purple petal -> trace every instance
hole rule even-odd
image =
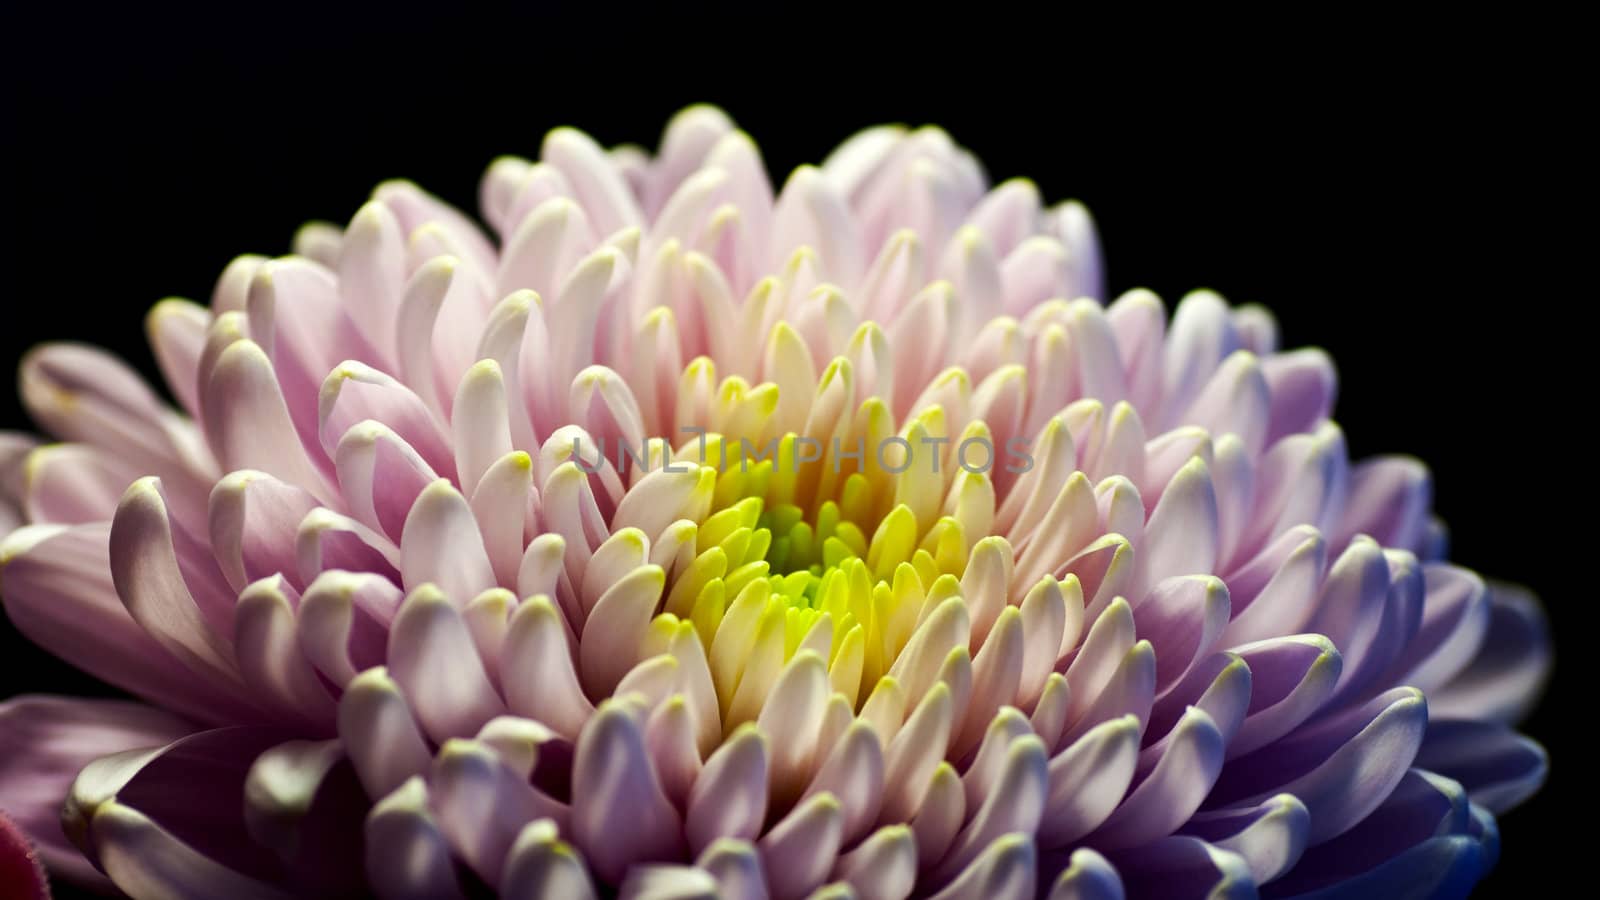
[[[1475,573],[1449,564],[1430,563],[1422,567],[1425,589],[1419,630],[1394,665],[1395,681],[1415,685],[1430,693],[1447,684],[1473,660],[1488,638],[1492,610],[1488,588]]]
[[[1167,486],[1148,520],[1144,546],[1140,548],[1144,556],[1148,583],[1156,583],[1167,577],[1210,572],[1214,568],[1219,550],[1219,533],[1217,500],[1208,469],[1203,459],[1196,457],[1184,466]]]
[[[1207,802],[1212,809],[1256,800],[1250,798],[1281,792],[1293,793],[1305,803],[1312,816],[1311,843],[1317,844],[1336,836],[1366,817],[1402,779],[1419,749],[1427,720],[1427,708],[1421,692],[1411,688],[1396,688],[1357,708],[1342,712],[1229,765]]]
[[[88,443],[127,460],[142,470],[176,478],[181,471],[194,481],[210,475],[211,461],[192,452],[197,449],[193,426],[168,408],[127,364],[99,349],[73,344],[47,344],[28,352],[21,364],[18,379],[23,402],[33,419],[48,432],[64,440]]]
[[[1147,290],[1137,289],[1124,293],[1107,307],[1106,315],[1118,342],[1119,355],[1126,365],[1130,401],[1153,423],[1163,388],[1163,376],[1166,318],[1165,308],[1160,299]]]
[[[1497,723],[1468,720],[1449,720],[1433,719],[1430,723],[1415,765],[1458,781],[1467,791],[1471,801],[1497,815],[1506,812],[1530,796],[1542,786],[1548,771],[1548,755],[1539,744]]]
[[[1381,547],[1369,538],[1360,535],[1332,564],[1322,590],[1316,614],[1305,630],[1325,635],[1338,648],[1343,660],[1340,687],[1350,684],[1369,652],[1380,639],[1380,631],[1384,621],[1383,612],[1390,586],[1390,570]]]
[[[211,310],[186,300],[170,298],[158,302],[146,316],[145,322],[153,353],[166,383],[180,404],[191,416],[198,415],[199,407],[197,382],[199,362],[213,318]]]
[[[617,893],[617,900],[716,900],[718,883],[712,875],[696,867],[680,865],[651,864],[630,867]]]
[[[92,831],[100,864],[115,884],[130,895],[170,898],[174,900],[204,900],[221,896],[246,900],[287,900],[293,895],[270,885],[271,876],[258,879],[231,869],[182,841],[135,808],[108,799],[94,814]]]
[[[322,446],[331,459],[340,441],[350,428],[361,422],[371,420],[387,426],[418,452],[432,470],[445,477],[455,478],[455,462],[446,431],[424,401],[403,384],[386,374],[356,361],[346,360],[332,370],[319,388],[318,432]]]
[[[806,796],[827,791],[838,799],[844,811],[843,839],[847,844],[859,837],[876,819],[881,806],[884,776],[884,756],[876,731],[866,722],[858,720],[851,723],[819,766],[806,791]]]
[[[318,390],[328,372],[341,360],[351,357],[375,359],[375,351],[356,329],[338,295],[339,286],[333,272],[318,263],[291,257],[264,262],[250,280],[246,305],[250,335],[269,356],[298,436],[309,446],[315,446],[318,421]]]
[[[569,814],[566,807],[541,792],[503,762],[498,754],[486,744],[473,740],[447,740],[434,760],[429,779],[431,807],[440,829],[459,857],[488,884],[499,884],[507,856],[525,825],[539,819],[548,819],[564,830]]]
[[[1309,526],[1298,526],[1283,533],[1253,558],[1230,573],[1227,579],[1232,605],[1233,617],[1222,638],[1222,646],[1231,647],[1301,630],[1314,613],[1320,595],[1326,563],[1326,543],[1316,529]]]
[[[674,860],[684,852],[682,820],[661,789],[648,756],[642,732],[633,712],[625,703],[610,701],[602,704],[580,734],[575,753],[572,780],[572,831],[598,877],[612,884],[619,883],[627,867],[638,862]]]
[[[996,839],[948,886],[933,896],[931,900],[1028,900],[1034,896],[1036,880],[1036,852],[1032,841],[1025,834],[1009,834]]]
[[[766,816],[768,799],[767,774],[767,751],[765,739],[753,725],[739,729],[711,755],[691,791],[687,808],[686,831],[691,849],[702,850],[721,838],[752,840],[759,836]]]
[[[524,827],[509,850],[499,882],[499,896],[505,900],[536,900],[547,897],[561,897],[573,900],[591,900],[595,897],[593,883],[586,868],[574,849],[560,839],[558,830],[551,820],[537,820]]]
[[[1219,578],[1207,575],[1186,575],[1166,579],[1154,587],[1133,610],[1138,635],[1152,643],[1156,658],[1156,693],[1163,693],[1179,681],[1196,661],[1203,657],[1221,635],[1229,619],[1229,596],[1227,588]]]
[[[387,632],[402,599],[401,591],[388,579],[369,573],[335,570],[321,573],[307,589],[296,612],[296,624],[299,646],[312,666],[337,688],[343,691],[359,672],[381,663],[386,654]]]
[[[1420,552],[1431,511],[1432,487],[1428,469],[1417,459],[1397,456],[1369,459],[1351,469],[1349,495],[1340,522],[1331,535],[1336,546],[1342,545],[1356,534],[1367,534],[1384,546]]]
[[[399,687],[382,667],[364,671],[349,682],[341,698],[338,715],[338,735],[369,797],[380,798],[401,787],[408,779],[426,772],[431,760],[431,751]]]
[[[1198,708],[1190,708],[1174,727],[1152,767],[1142,779],[1138,779],[1119,807],[1088,840],[1101,849],[1136,846],[1166,836],[1187,820],[1205,798],[1222,767],[1225,742],[1221,733],[1208,715]]]
[[[538,595],[525,600],[512,615],[502,652],[501,678],[509,708],[516,713],[542,722],[570,740],[575,740],[594,710],[581,688],[563,618],[547,596]]]
[[[294,537],[294,544],[297,569],[301,583],[310,583],[327,570],[344,570],[366,574],[395,585],[400,583],[401,552],[389,539],[356,520],[323,507],[319,507],[309,512],[299,524]]]
[[[393,212],[382,202],[375,200],[366,204],[355,214],[345,232],[338,264],[338,284],[343,306],[371,345],[387,352],[395,346],[396,321],[406,273],[405,233]]]
[[[1148,721],[1152,707],[1157,664],[1150,642],[1140,640],[1125,654],[1106,687],[1094,700],[1075,724],[1067,729],[1056,744],[1070,743],[1100,723],[1127,715],[1135,716],[1141,727]]]
[[[951,877],[978,856],[981,850],[1008,833],[1035,833],[1044,812],[1049,778],[1048,763],[1043,743],[1036,737],[1028,735],[1012,741],[990,789],[934,875],[936,880]]]
[[[1425,592],[1422,566],[1410,551],[1385,549],[1382,556],[1388,572],[1388,587],[1375,614],[1376,622],[1370,642],[1355,658],[1359,662],[1343,671],[1332,705],[1342,705],[1350,698],[1363,698],[1396,683],[1416,683],[1387,675],[1403,666],[1401,658],[1421,626]]]
[[[1237,435],[1250,455],[1258,456],[1267,442],[1271,407],[1268,383],[1263,374],[1263,364],[1257,355],[1241,349],[1224,359],[1195,398],[1190,407],[1177,424],[1196,424],[1215,435],[1232,434]]]
[[[1110,855],[1110,860],[1121,874],[1128,899],[1161,898],[1165,900],[1184,900],[1188,898],[1243,900],[1256,897],[1256,888],[1248,864],[1241,856],[1195,837],[1173,835],[1156,842]]]
[[[718,896],[733,900],[768,900],[768,894],[759,854],[754,846],[745,841],[723,838],[715,841],[700,854],[696,861],[697,866],[713,876],[717,881]]]
[[[175,529],[169,518],[159,479],[147,478],[134,483],[125,494],[112,525],[110,537],[110,569],[118,593],[128,611],[166,650],[200,675],[234,687],[241,682],[227,637],[232,633],[234,597],[210,558]]]
[[[135,895],[206,897],[220,893],[242,896],[281,896],[263,884],[282,884],[287,876],[280,861],[248,833],[243,803],[195,803],[195,796],[243,798],[249,767],[259,754],[290,736],[283,728],[235,727],[197,733],[154,749],[125,751],[93,761],[78,774],[61,814],[63,829],[79,846],[94,854],[99,864],[121,889]]]
[[[917,873],[917,846],[910,829],[902,824],[881,828],[849,852],[841,855],[832,873],[833,878],[848,883],[862,900],[904,900],[914,890]]]
[[[1134,716],[1124,716],[1099,725],[1052,758],[1048,767],[1048,795],[1039,830],[1041,845],[1049,847],[1063,846],[1081,837],[1100,825],[1115,809],[1126,793],[1138,761],[1139,723]]]
[[[1230,759],[1246,754],[1286,735],[1321,709],[1333,692],[1340,678],[1342,660],[1332,643],[1320,635],[1293,635],[1265,640],[1232,649],[1251,669],[1252,694],[1244,721],[1230,743],[1228,754]]]
[[[1253,674],[1243,658],[1232,652],[1218,652],[1194,667],[1186,678],[1157,701],[1144,734],[1145,752],[1167,736],[1190,706],[1203,710],[1212,720],[1223,737],[1225,746],[1231,743],[1244,721],[1253,696]]]
[[[1055,879],[1047,900],[1122,900],[1125,896],[1121,880],[1115,868],[1095,850],[1085,847],[1073,851],[1066,861],[1066,865]],[[1045,871],[1052,869],[1047,858]]]
[[[374,421],[363,421],[344,434],[333,454],[339,487],[351,515],[363,524],[397,543],[401,540],[405,523],[418,497],[424,489],[438,480],[438,476],[414,449],[386,426]]]
[[[349,862],[363,854],[362,823],[367,813],[368,801],[338,741],[290,741],[263,752],[251,767],[244,786],[245,821],[252,838],[273,849],[303,887],[338,895],[359,890],[363,885],[362,873]]]
[[[1331,841],[1308,849],[1294,869],[1267,887],[1267,897],[1415,896],[1420,897],[1464,896],[1486,869],[1493,850],[1492,826],[1474,835],[1474,820],[1463,790],[1450,780],[1412,769],[1383,803],[1357,826]]]
[[[1325,352],[1315,348],[1267,355],[1263,361],[1263,371],[1271,398],[1271,413],[1267,439],[1269,445],[1290,434],[1310,432],[1331,413],[1337,388],[1337,379],[1332,362]]]
[[[1076,723],[1111,682],[1123,660],[1135,644],[1135,621],[1127,602],[1119,598],[1106,607],[1095,619],[1066,672],[1066,677],[1072,694],[1067,720],[1070,725]]]
[[[1310,830],[1310,815],[1304,804],[1292,794],[1277,794],[1257,805],[1198,814],[1183,827],[1182,832],[1205,840],[1220,848],[1240,855],[1249,866],[1253,878],[1259,885],[1268,882],[1293,868],[1306,848]]]
[[[449,847],[430,811],[428,790],[421,776],[411,778],[376,804],[367,818],[364,829],[365,847],[365,868],[370,886],[383,900],[459,900],[463,897]],[[396,860],[405,860],[405,865],[395,865]]]
[[[1548,622],[1537,600],[1523,589],[1496,584],[1490,588],[1490,616],[1487,631],[1494,638],[1485,643],[1471,662],[1445,686],[1429,694],[1430,708],[1440,718],[1471,718],[1510,722],[1523,718],[1530,711],[1550,673],[1552,653]]]
[[[1257,465],[1254,481],[1255,499],[1238,549],[1251,554],[1279,534],[1297,525],[1311,525],[1326,534],[1331,518],[1338,514],[1348,470],[1343,434],[1331,423],[1325,423],[1314,432],[1291,435],[1270,446]]]
[[[286,721],[304,723],[312,734],[331,734],[335,708],[334,699],[318,677],[299,645],[294,609],[298,597],[281,575],[274,574],[248,586],[241,593],[235,619],[234,648],[242,678],[255,694],[277,707]]]
[[[1207,291],[1195,291],[1181,299],[1172,317],[1164,347],[1164,390],[1166,400],[1161,427],[1163,431],[1176,424],[1207,380],[1224,358],[1240,348],[1239,338],[1232,324],[1227,305],[1217,294]]]
[[[966,807],[962,782],[954,767],[947,762],[942,762],[935,770],[928,783],[921,808],[911,822],[918,849],[919,865],[924,871],[942,859],[965,821]]]
[[[835,797],[827,793],[820,793],[803,802],[770,829],[758,844],[773,900],[799,900],[821,885],[833,867],[842,841],[843,811]]]
[[[327,461],[320,450],[306,446],[293,423],[284,394],[271,363],[263,349],[251,340],[237,340],[221,352],[201,393],[206,433],[212,450],[227,470],[255,469],[267,472],[289,483],[301,485],[326,501],[336,496],[324,477]]]
[[[453,603],[462,606],[483,591],[496,586],[497,581],[476,520],[467,501],[447,480],[438,479],[420,493],[406,518],[401,539],[402,583],[410,591],[426,583],[436,584]]]

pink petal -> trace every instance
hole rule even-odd
[[[173,710],[207,723],[253,712],[253,706],[207,680],[197,678],[131,617],[114,590],[108,559],[109,525],[101,523],[71,527],[33,526],[16,531],[0,544],[5,589],[3,599],[9,621],[29,640],[88,673]]]
[[[506,710],[485,672],[471,636],[455,605],[434,586],[425,584],[412,591],[399,610],[389,636],[388,666],[429,736],[436,741],[473,734],[485,723]]]
[[[400,688],[382,667],[364,671],[348,683],[340,700],[337,721],[338,735],[369,797],[379,799],[400,788],[408,779],[426,772],[431,761],[431,751]]]
[[[105,878],[62,833],[60,808],[78,771],[95,758],[133,748],[164,745],[190,732],[193,726],[154,708],[131,702],[21,695],[0,703],[0,805],[35,846],[40,860],[61,878],[82,886],[108,887]]]

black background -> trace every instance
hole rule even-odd
[[[1180,21],[1176,37],[980,7],[896,11],[898,21],[866,33],[860,9],[831,13],[811,6],[751,11],[556,7],[510,15],[393,9],[366,19],[330,8],[236,12],[208,20],[190,13],[6,10],[0,364],[9,368],[35,341],[68,337],[112,347],[154,378],[141,320],[150,304],[170,294],[206,301],[215,277],[237,252],[283,253],[296,226],[311,217],[344,222],[379,180],[403,175],[464,208],[475,209],[477,179],[495,154],[533,155],[550,126],[576,124],[603,142],[654,144],[670,114],[693,100],[721,104],[760,144],[775,182],[861,126],[885,121],[938,122],[979,155],[993,180],[1028,174],[1050,200],[1080,197],[1098,218],[1113,292],[1149,286],[1171,302],[1199,285],[1275,311],[1285,345],[1320,344],[1333,354],[1342,375],[1337,414],[1355,456],[1403,450],[1426,459],[1435,473],[1436,508],[1451,527],[1454,559],[1490,575],[1531,585],[1547,602],[1562,656],[1554,686],[1526,729],[1552,750],[1554,772],[1543,794],[1502,820],[1503,858],[1484,891],[1495,896],[1569,870],[1568,836],[1585,831],[1588,662],[1590,531],[1592,351],[1582,350],[1595,281],[1567,270],[1592,244],[1593,203],[1580,190],[1575,124],[1594,113],[1558,40],[1564,26],[1504,22],[1221,23],[1232,37],[1203,34]],[[21,641],[0,621],[0,696],[35,690],[104,691]],[[12,391],[0,396],[0,428],[29,427]]]

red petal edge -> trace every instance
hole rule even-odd
[[[35,849],[19,828],[4,814],[0,812],[0,900],[50,900],[50,892],[44,868]]]

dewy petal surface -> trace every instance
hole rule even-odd
[[[482,178],[479,224],[409,181],[382,183],[343,225],[308,223],[283,258],[237,257],[205,304],[164,299],[146,324],[176,409],[113,357],[80,345],[45,345],[24,358],[18,384],[29,412],[63,445],[0,434],[0,595],[12,624],[39,645],[144,702],[18,698],[1,705],[0,824],[6,855],[31,845],[57,877],[144,897],[374,895],[379,897],[1098,898],[1466,891],[1495,861],[1495,818],[1542,784],[1547,754],[1515,730],[1550,674],[1549,629],[1537,600],[1446,561],[1427,468],[1408,456],[1352,461],[1333,414],[1338,381],[1327,353],[1282,349],[1270,314],[1197,290],[1168,308],[1149,291],[1107,294],[1095,223],[1081,203],[1051,204],[1024,178],[992,185],[976,159],[939,127],[880,126],[851,137],[822,163],[770,178],[756,143],[719,109],[696,105],[669,121],[656,154],[556,128],[530,158],[497,158]]]

